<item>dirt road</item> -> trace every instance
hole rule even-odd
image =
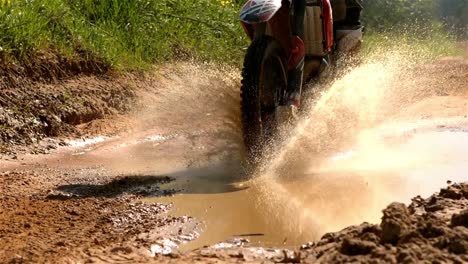
[[[462,263],[468,261],[468,230],[466,210],[468,204],[467,185],[455,185],[428,199],[416,198],[408,208],[401,204],[393,204],[387,208],[381,225],[364,224],[319,238],[326,233],[367,221],[379,224],[382,210],[393,201],[407,203],[416,195],[427,197],[447,185],[447,180],[455,183],[468,182],[468,62],[461,58],[447,58],[437,62],[403,67],[401,62],[392,60],[381,63],[369,62],[353,69],[334,83],[326,84],[326,91],[304,116],[292,133],[286,136],[275,156],[266,158],[265,165],[251,178],[246,178],[241,169],[242,151],[238,107],[238,75],[231,70],[207,66],[182,65],[164,68],[157,73],[154,85],[138,89],[140,109],[124,119],[129,132],[113,137],[98,137],[87,140],[67,141],[68,145],[45,155],[19,154],[16,159],[0,160],[0,202],[0,263],[47,262],[156,262],[292,262],[336,262],[381,260],[391,262],[410,262],[424,259]],[[111,120],[97,124],[100,128],[113,125]],[[291,159],[291,151],[301,154],[298,159]],[[215,246],[191,251],[205,245]]]

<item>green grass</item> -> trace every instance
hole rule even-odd
[[[147,68],[151,65],[179,59],[192,59],[203,61],[221,62],[240,66],[248,42],[238,21],[238,12],[243,1],[237,0],[4,0],[0,0],[0,60],[7,63],[16,62],[20,64],[48,53],[55,53],[69,58],[78,57],[84,59],[104,61],[115,69],[128,70]],[[430,57],[453,54],[455,50],[454,42],[439,26],[435,26],[421,34],[420,32],[412,33],[402,30],[391,30],[382,33],[369,27],[369,32],[366,36],[364,54],[377,48],[382,49],[398,46],[413,50],[419,54]],[[370,20],[372,13],[368,13],[364,20]]]
[[[365,34],[364,43],[362,51],[362,55],[365,56],[370,54],[383,53],[390,51],[398,51],[407,55],[418,62],[436,59],[443,56],[459,55],[460,51],[456,45],[456,38],[449,33],[448,33],[439,25],[435,24],[426,29],[420,28],[413,28],[412,30],[404,29],[391,29],[385,32],[376,32],[370,31]]]
[[[3,59],[23,61],[45,52],[55,52],[68,57],[78,56],[84,50],[111,64],[116,69],[140,69],[153,64],[176,59],[194,58],[198,60],[220,61],[234,64],[238,64],[242,58],[243,48],[248,45],[238,21],[239,5],[228,1],[206,0],[100,0],[30,0],[26,1],[0,0],[0,54]]]

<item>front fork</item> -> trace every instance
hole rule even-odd
[[[305,56],[304,33],[304,20],[306,5],[306,0],[294,0],[290,8],[284,4],[280,10],[277,13],[268,23],[269,27],[273,29],[270,33],[274,34],[273,37],[278,40],[283,48],[288,51],[289,56],[287,61],[288,73],[288,81],[285,98],[285,104],[300,106],[304,71]],[[267,30],[267,23],[262,23],[250,25],[243,23],[243,26],[246,33],[252,40],[264,34]],[[285,21],[290,21],[290,26],[285,26]],[[283,1],[283,4],[288,1]]]
[[[305,57],[304,32],[304,20],[306,5],[306,0],[295,0],[292,5],[292,23],[291,27],[292,29],[291,48],[290,57],[288,60],[288,84],[286,98],[286,104],[291,105],[300,106],[302,89],[304,70]]]
[[[304,71],[305,57],[305,53],[304,42],[297,36],[292,37],[292,48],[290,58],[288,61],[288,81],[286,97],[286,105],[294,105],[298,107],[300,106],[301,100],[302,88]]]

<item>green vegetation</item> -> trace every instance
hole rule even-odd
[[[50,52],[57,52],[69,57],[77,56],[84,51],[121,69],[134,69],[169,60],[188,57],[203,60],[211,60],[238,63],[246,43],[242,30],[238,24],[238,5],[228,0],[128,0],[124,1],[116,0],[30,0],[26,1],[0,0],[0,58],[23,61],[35,55]]]
[[[361,54],[361,55],[366,56],[370,54],[374,56],[379,54],[386,55],[390,53],[397,52],[411,57],[410,59],[416,62],[422,62],[444,56],[458,55],[461,51],[457,47],[454,38],[439,30],[433,30],[432,34],[421,37],[414,34],[395,31],[391,31],[379,33],[366,33],[365,40]]]
[[[78,0],[0,0],[0,59],[4,62],[15,61],[20,64],[48,54],[59,54],[68,58],[102,61],[114,68],[128,70],[145,68],[153,64],[178,59],[191,59],[223,62],[239,65],[243,57],[244,49],[248,44],[238,21],[238,12],[244,0]],[[421,47],[430,47],[431,53],[445,53],[453,51],[447,41],[451,41],[456,32],[460,37],[467,32],[466,28],[468,4],[465,0],[389,0],[375,1],[365,0],[364,5],[363,22],[367,29],[368,46],[386,45],[385,42],[413,44],[411,40],[416,39],[416,44]]]
[[[376,50],[378,51],[396,49],[410,51],[415,58],[423,59],[455,54],[458,52],[455,42],[457,38],[468,38],[468,24],[466,20],[468,16],[468,2],[465,0],[417,0],[413,1],[399,0],[380,0],[378,1],[363,1],[364,9],[362,16],[363,23],[367,30],[364,51],[366,53]]]
[[[413,1],[399,0],[380,0],[378,1],[363,1],[364,10],[362,16],[363,22],[370,31],[375,32],[380,32],[392,30],[422,28],[426,30],[428,26],[436,20],[437,8],[436,1],[428,0],[417,0]]]
[[[389,29],[396,30],[402,28],[406,30],[411,29],[419,33],[424,33],[435,24],[437,29],[442,29],[448,32],[460,35],[462,37],[468,37],[467,33],[468,25],[468,2],[465,0],[416,0],[412,1],[400,0],[380,0],[378,1],[363,1],[364,10],[363,15],[363,23],[372,31],[377,32],[388,31]]]

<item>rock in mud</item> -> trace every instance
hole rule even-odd
[[[451,225],[455,227],[458,226],[462,226],[468,228],[468,209],[466,209],[458,214],[454,214],[452,217],[451,221]]]
[[[371,253],[371,252],[378,247],[375,244],[375,243],[363,240],[354,239],[350,238],[345,238],[341,246],[340,252],[343,254],[351,256],[359,255],[363,255]]]
[[[393,203],[383,211],[383,216],[382,221],[380,226],[382,230],[380,236],[382,243],[389,243],[393,244],[397,243],[400,238],[406,233],[410,232],[411,228],[411,221],[409,212],[407,208],[404,204],[400,203]]]
[[[453,186],[449,186],[449,187],[440,191],[440,196],[444,198],[458,200],[462,198],[463,198],[463,193],[458,189]]]

